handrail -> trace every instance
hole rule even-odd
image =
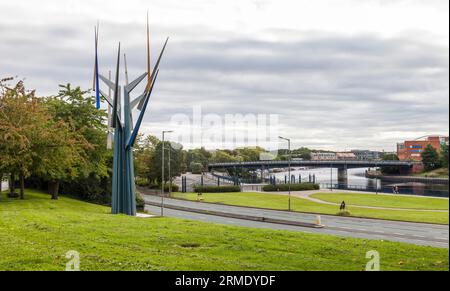
[[[383,166],[411,166],[421,164],[421,162],[411,161],[365,161],[343,160],[321,160],[319,161],[291,161],[291,165],[353,165],[361,165],[363,166],[370,165],[374,167]],[[259,165],[288,165],[288,161],[256,161],[256,162],[220,163],[213,163],[208,165],[209,168],[226,167],[233,167]]]

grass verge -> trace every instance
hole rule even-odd
[[[288,206],[288,197],[284,195],[265,193],[235,193],[213,194],[203,194],[204,202],[217,203],[232,205],[254,207],[282,210],[287,210]],[[352,216],[371,218],[406,221],[445,224],[449,224],[449,212],[434,212],[432,211],[426,212],[414,210],[390,210],[370,209],[352,206],[346,207]],[[335,215],[339,212],[339,206],[329,205],[316,202],[302,198],[292,197],[291,202],[293,211],[302,212],[308,212]],[[197,194],[191,193],[175,193],[174,197],[193,201],[197,200]]]
[[[180,219],[164,218],[143,219],[118,215],[111,215],[108,207],[95,205],[63,197],[57,201],[51,201],[47,195],[27,190],[27,199],[23,201],[8,199],[3,194],[0,200],[0,270],[64,270],[67,262],[65,255],[70,250],[79,251],[81,260],[80,264],[81,270],[363,270],[367,262],[366,253],[374,249],[381,253],[381,270],[449,270],[449,250],[430,247],[424,247],[392,242],[345,238],[296,232],[246,228],[213,224]]]
[[[394,208],[411,209],[430,210],[449,210],[449,199],[444,199],[428,197],[414,197],[397,195],[373,194],[336,193],[319,193],[311,195],[312,198],[334,203],[340,203],[345,200],[346,204],[357,205],[381,207]]]

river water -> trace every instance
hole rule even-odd
[[[376,191],[388,193],[393,193],[393,187],[398,185],[400,194],[408,194],[443,197],[449,197],[448,185],[444,185],[404,182],[405,183],[382,181],[379,179],[370,179],[365,177],[365,173],[367,169],[348,169],[348,189],[371,191],[376,192]],[[295,182],[298,182],[301,174],[302,182],[309,182],[309,175],[315,175],[316,183],[320,184],[322,188],[330,189],[332,184],[334,189],[343,186],[338,184],[337,169],[317,168],[313,169],[298,169],[291,171],[291,174],[295,176]],[[281,172],[270,174],[277,178],[279,182],[284,183],[286,177],[288,177],[288,172]]]

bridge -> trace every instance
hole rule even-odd
[[[326,168],[338,168],[338,179],[340,184],[348,184],[348,177],[347,170],[355,168],[372,168],[395,167],[399,167],[402,173],[409,173],[413,171],[414,167],[420,167],[423,163],[412,161],[375,161],[345,160],[328,160],[306,161],[308,160],[300,161],[297,160],[293,161],[267,161],[245,162],[223,163],[215,163],[207,165],[209,173],[215,169],[229,170],[248,169],[260,169],[263,176],[264,170],[275,168],[288,168],[289,164],[293,167],[303,167]]]

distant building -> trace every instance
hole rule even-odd
[[[384,154],[383,152],[374,151],[366,150],[353,150],[351,151],[357,158],[357,160],[366,161],[380,160]]]
[[[324,161],[333,160],[337,160],[337,156],[336,153],[330,152],[313,152],[315,153],[311,153],[311,159],[314,161]]]
[[[296,158],[292,158],[292,161],[304,161],[304,159],[302,158],[298,158],[294,157]]]
[[[338,152],[337,154],[336,152],[337,160],[357,160],[357,156],[354,153],[350,152]]]
[[[437,150],[440,155],[442,145],[447,144],[448,146],[449,141],[449,137],[435,136],[426,137],[411,141],[406,141],[402,143],[397,143],[397,155],[400,161],[409,160],[421,161],[422,159],[421,155],[427,146],[430,145]]]

